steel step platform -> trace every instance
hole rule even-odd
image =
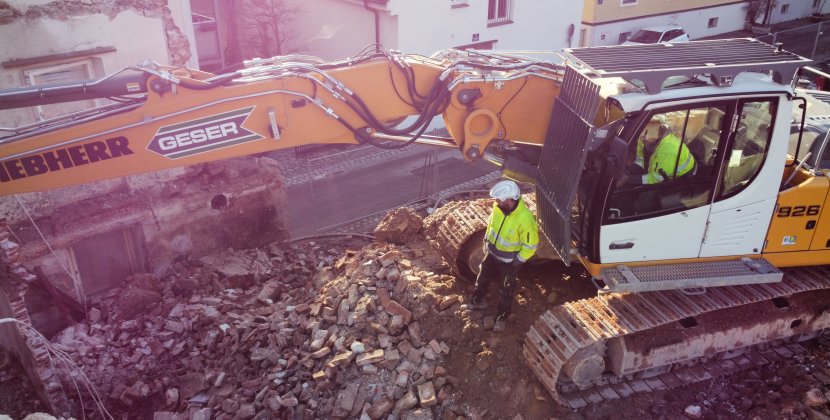
[[[622,265],[602,270],[600,279],[606,284],[600,291],[609,293],[642,292],[683,289],[693,289],[750,284],[773,283],[782,281],[783,273],[767,261],[763,259],[751,259],[745,257],[737,260],[715,261],[692,263],[632,266]]]

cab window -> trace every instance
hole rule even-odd
[[[804,129],[797,158],[799,162],[804,161],[810,168],[819,169],[826,169],[830,168],[830,147],[825,145],[822,151],[822,146],[827,140],[828,127],[806,125]],[[791,128],[790,140],[788,152],[790,155],[794,156],[797,148],[800,128],[799,124],[794,124]],[[820,153],[824,155],[819,159],[818,157]]]
[[[765,100],[761,101],[749,101],[741,103],[739,117],[734,135],[734,140],[727,151],[724,174],[719,195],[720,199],[732,196],[744,189],[760,171],[768,150],[771,137],[771,129],[774,125],[774,113],[777,108],[775,100]]]
[[[704,205],[710,202],[717,175],[716,157],[724,134],[729,106],[725,105],[676,109],[654,113],[647,117],[636,136],[629,144],[629,158],[625,174],[616,184],[610,196],[606,222],[614,223],[690,209]]]

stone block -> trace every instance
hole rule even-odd
[[[406,388],[409,378],[409,372],[407,371],[402,371],[398,373],[395,383],[398,387],[405,388]]]
[[[365,353],[358,356],[356,362],[357,366],[362,366],[384,360],[384,349],[379,349],[371,352]]]
[[[350,351],[346,351],[338,354],[331,360],[325,365],[332,368],[342,365],[347,364],[352,360],[354,354]]]
[[[417,386],[418,394],[421,406],[427,408],[436,405],[437,403],[434,386],[433,382],[426,382]]]
[[[392,410],[395,404],[392,400],[387,397],[382,397],[375,401],[367,411],[367,413],[371,419],[376,420],[383,418]]]
[[[407,329],[413,346],[418,347],[422,347],[422,335],[420,325],[416,322],[415,322],[408,325]]]
[[[385,307],[384,307],[386,312],[393,317],[397,315],[401,316],[403,319],[404,325],[408,325],[412,319],[412,313],[397,302],[391,299]]]
[[[390,265],[394,264],[397,260],[401,258],[401,254],[396,250],[392,250],[382,255],[378,259],[379,263],[384,267],[390,266]]]
[[[331,353],[331,349],[328,347],[323,347],[316,351],[311,354],[312,359],[319,359],[324,357]]]
[[[418,404],[419,400],[417,396],[411,391],[409,391],[400,398],[395,404],[393,409],[393,413],[397,413],[414,408]]]
[[[378,288],[377,293],[378,297],[381,307],[386,308],[389,304],[391,300],[388,290],[384,287],[380,287],[382,288]]]
[[[355,383],[348,383],[345,389],[340,392],[338,396],[338,399],[340,403],[339,407],[343,410],[347,412],[351,411],[355,403],[358,394],[359,388],[359,384]]]

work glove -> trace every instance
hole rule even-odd
[[[514,268],[518,269],[524,262],[517,257],[513,257],[515,258],[511,261],[511,266]]]

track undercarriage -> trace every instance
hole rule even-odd
[[[671,388],[738,372],[805,351],[797,342],[813,338],[830,326],[830,266],[785,269],[783,282],[775,283],[709,288],[702,294],[688,294],[678,290],[639,293],[601,294],[596,297],[569,302],[549,309],[531,327],[524,341],[524,356],[534,373],[556,400],[575,409],[604,400],[625,397],[634,393]],[[426,234],[458,274],[469,277],[473,266],[480,260],[481,235],[491,203],[488,199],[452,203],[426,220]]]

